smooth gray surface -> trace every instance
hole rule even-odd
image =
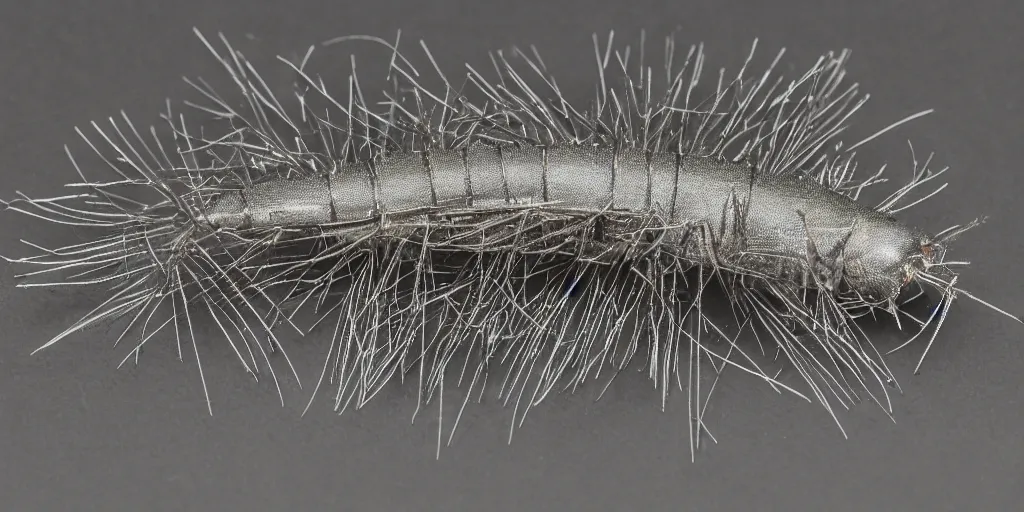
[[[291,352],[305,369],[307,390],[299,392],[286,378],[287,407],[280,407],[268,379],[255,386],[223,345],[206,348],[203,361],[216,415],[208,416],[193,357],[177,363],[172,342],[145,353],[141,365],[113,369],[125,352],[109,350],[115,333],[96,329],[31,358],[29,352],[94,305],[101,294],[14,290],[11,268],[0,266],[0,502],[5,510],[718,510],[1016,510],[1024,496],[1023,328],[969,302],[956,305],[920,376],[910,375],[922,345],[889,358],[905,393],[896,399],[896,425],[868,402],[840,415],[851,439],[845,440],[822,409],[735,375],[724,380],[706,417],[718,441],[689,462],[685,394],[676,392],[665,413],[649,383],[639,374],[619,379],[602,401],[592,402],[593,392],[554,398],[533,412],[510,446],[505,445],[511,413],[493,400],[468,408],[454,445],[435,460],[436,408],[409,424],[416,396],[412,386],[387,391],[364,410],[336,418],[322,400],[300,419],[323,347],[295,347]],[[286,88],[291,78],[272,56],[301,54],[307,46],[337,35],[365,33],[391,37],[399,27],[408,43],[424,37],[447,72],[467,60],[485,68],[488,50],[535,42],[564,89],[584,98],[595,75],[590,34],[615,28],[621,37],[635,37],[641,27],[657,38],[679,25],[690,41],[706,41],[711,67],[738,64],[756,35],[766,53],[787,45],[795,72],[825,49],[853,48],[852,76],[874,95],[849,140],[928,107],[938,111],[861,150],[865,166],[889,162],[894,177],[909,172],[908,137],[920,154],[938,149],[937,163],[952,166],[947,193],[908,214],[932,230],[985,214],[990,222],[966,236],[955,254],[975,263],[960,283],[1010,310],[1022,311],[1021,168],[1024,4],[1015,1],[855,2],[783,6],[777,2],[506,2],[501,8],[470,1],[395,2],[150,2],[106,1],[9,4],[0,11],[2,193],[52,194],[74,175],[61,146],[84,150],[71,129],[125,110],[142,124],[157,123],[164,97],[180,98],[189,91],[179,76],[219,76],[220,71],[189,29],[222,30],[267,70],[272,83]],[[75,232],[3,215],[0,254],[16,252],[19,237],[49,242],[74,240]],[[374,83],[374,63],[362,58],[363,84]],[[339,70],[348,64],[346,49],[337,53]]]

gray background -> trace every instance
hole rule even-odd
[[[821,408],[742,379],[726,379],[706,417],[719,441],[688,461],[685,394],[676,392],[667,412],[660,412],[657,395],[642,376],[625,376],[596,404],[590,394],[556,397],[537,409],[507,447],[510,412],[492,400],[468,409],[453,446],[434,459],[437,423],[428,413],[410,425],[415,396],[411,386],[388,391],[364,410],[336,418],[322,400],[300,419],[305,395],[286,380],[288,403],[282,409],[269,382],[251,383],[225,347],[208,347],[203,360],[216,414],[208,416],[193,357],[177,362],[171,342],[145,353],[141,366],[114,370],[124,351],[110,351],[113,333],[98,328],[31,358],[29,352],[83,313],[100,294],[13,290],[12,269],[0,265],[0,507],[9,510],[447,510],[806,509],[855,510],[1003,510],[1016,508],[1024,497],[1024,404],[1021,399],[1024,329],[967,301],[956,305],[920,376],[910,375],[922,344],[889,359],[905,391],[896,400],[895,425],[868,402],[840,414],[851,439],[844,439]],[[0,11],[2,190],[49,196],[74,176],[61,145],[84,151],[71,128],[127,110],[140,124],[156,123],[165,97],[180,98],[189,91],[179,76],[217,76],[220,70],[189,31],[194,24],[210,34],[221,29],[267,71],[273,83],[286,87],[292,77],[269,71],[275,54],[291,56],[328,37],[361,32],[390,38],[399,27],[407,44],[424,37],[445,69],[457,75],[462,60],[487,67],[486,51],[535,42],[570,94],[586,99],[594,72],[590,34],[614,28],[630,39],[644,27],[657,38],[679,25],[685,42],[706,41],[711,67],[737,64],[756,35],[767,53],[785,45],[800,72],[820,51],[851,47],[851,76],[873,95],[849,141],[916,111],[934,106],[937,112],[860,151],[867,166],[888,162],[896,177],[909,174],[908,137],[920,153],[938,149],[937,164],[952,166],[949,191],[909,215],[932,230],[987,213],[991,221],[965,238],[956,255],[976,263],[960,283],[1011,310],[1022,311],[1020,217],[1021,93],[1024,81],[1021,1],[815,2],[626,1],[504,2],[500,8],[475,1],[385,2],[302,1],[93,1],[10,3]],[[47,243],[74,239],[74,231],[3,215],[0,253],[19,253],[19,237]],[[322,347],[295,347],[292,351],[311,381]],[[364,84],[374,84],[373,62],[362,59]],[[346,66],[347,49],[336,54],[339,72]]]

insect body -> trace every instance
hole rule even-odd
[[[546,147],[491,146],[477,143],[464,149],[419,153],[343,166],[335,172],[301,179],[278,177],[241,190],[226,193],[200,215],[215,229],[272,229],[278,226],[305,227],[340,225],[375,225],[382,216],[397,222],[431,213],[443,215],[488,214],[510,208],[528,208],[586,219],[612,211],[620,217],[657,217],[670,227],[657,244],[695,265],[719,265],[733,272],[768,279],[787,279],[803,286],[849,291],[878,299],[890,298],[940,255],[931,236],[801,176],[761,177],[746,165],[669,153],[645,154],[639,151],[577,145]],[[605,229],[602,243],[610,249],[632,243],[628,225],[618,231]]]
[[[788,81],[773,76],[775,63],[757,79],[746,79],[750,58],[731,82],[721,76],[710,94],[697,90],[704,63],[703,49],[693,46],[681,61],[672,38],[666,40],[665,91],[655,94],[651,68],[626,50],[598,49],[599,93],[587,110],[567,100],[537,54],[515,51],[528,73],[497,53],[493,82],[468,65],[465,84],[457,89],[423,49],[445,85],[440,91],[419,86],[419,71],[390,42],[362,37],[390,48],[393,90],[379,109],[367,102],[353,71],[348,95],[331,95],[323,81],[296,64],[298,115],[291,114],[247,60],[223,39],[224,56],[200,35],[242,94],[239,107],[202,80],[191,82],[209,104],[190,104],[212,120],[190,130],[183,117],[166,114],[178,151],[169,151],[155,133],[149,143],[126,116],[106,128],[93,124],[109,152],[86,140],[116,177],[110,181],[90,180],[72,157],[81,179],[74,194],[47,199],[15,198],[6,208],[59,223],[91,228],[94,238],[52,250],[29,243],[40,254],[9,261],[39,267],[23,277],[61,276],[23,286],[103,285],[111,288],[110,298],[43,347],[103,320],[122,319],[139,336],[125,362],[165,328],[200,354],[193,318],[206,315],[254,377],[266,367],[277,382],[270,352],[287,353],[275,333],[282,325],[307,335],[316,326],[332,339],[316,388],[333,382],[335,409],[366,404],[389,380],[417,371],[423,401],[442,394],[446,380],[469,381],[465,399],[503,367],[500,395],[516,404],[517,421],[553,391],[576,388],[609,366],[621,372],[639,351],[646,352],[646,368],[665,396],[673,378],[689,389],[694,444],[707,427],[700,420],[715,381],[729,367],[756,375],[772,386],[811,399],[765,370],[703,307],[705,289],[713,280],[723,284],[736,327],[774,344],[829,412],[864,393],[890,411],[888,389],[896,380],[854,319],[878,310],[921,327],[908,343],[934,324],[932,342],[958,293],[1012,317],[960,288],[946,246],[977,221],[931,235],[898,220],[895,215],[935,194],[906,203],[913,194],[942,174],[916,162],[912,180],[875,207],[857,201],[861,191],[881,178],[855,179],[854,145],[845,148],[838,138],[864,100],[853,86],[841,88],[847,54],[826,54],[805,73]],[[901,292],[924,284],[942,292],[942,305],[923,321],[904,310]],[[302,311],[315,313],[312,326],[299,324]],[[689,357],[689,373],[679,367]]]

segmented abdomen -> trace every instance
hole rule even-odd
[[[485,209],[513,205],[557,203],[559,208],[596,212],[608,208],[640,213],[656,207],[666,218],[671,215],[677,160],[674,154],[656,154],[649,161],[645,154],[636,150],[613,151],[609,148],[565,145],[548,148],[473,144],[463,149],[408,153],[362,163],[345,165],[339,171],[302,179],[273,178],[238,192],[225,194],[205,213],[215,226],[237,228],[313,225],[366,220],[435,208],[452,207]]]
[[[585,216],[607,212],[623,217],[657,217],[661,228],[668,230],[661,243],[676,244],[679,255],[698,264],[726,265],[735,270],[806,283],[811,258],[826,269],[836,270],[842,244],[846,277],[853,278],[872,271],[870,251],[879,237],[900,251],[912,251],[921,235],[914,229],[811,180],[794,175],[770,176],[754,173],[749,165],[697,156],[568,144],[550,147],[502,146],[476,143],[461,149],[405,153],[362,163],[345,165],[335,172],[303,178],[274,177],[243,190],[226,193],[204,213],[214,226],[239,229],[316,226],[344,223],[372,223],[383,217],[395,219],[425,213],[471,212],[525,206]],[[899,282],[899,269],[892,268],[863,285],[864,292],[889,293]],[[617,234],[612,228],[610,244],[623,240]],[[810,250],[806,239],[810,238],[815,248]]]

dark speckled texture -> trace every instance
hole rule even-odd
[[[87,310],[103,292],[13,291],[10,267],[0,269],[0,498],[7,510],[908,510],[1013,510],[1024,498],[1023,329],[971,302],[956,304],[919,377],[910,375],[922,345],[888,359],[904,390],[895,400],[895,425],[869,403],[839,414],[851,439],[845,440],[822,410],[735,373],[722,381],[705,417],[717,439],[689,463],[685,394],[676,392],[665,413],[643,375],[624,374],[598,403],[595,388],[552,400],[532,413],[509,447],[505,445],[511,413],[492,400],[467,409],[453,446],[435,462],[436,409],[429,409],[410,424],[416,388],[389,388],[365,410],[335,418],[324,402],[299,418],[324,347],[311,339],[290,353],[307,377],[302,393],[285,376],[287,406],[280,407],[270,380],[252,383],[223,343],[201,348],[215,415],[208,417],[193,357],[180,364],[172,342],[144,352],[141,366],[114,370],[123,353],[109,350],[114,333],[96,329],[32,358],[29,352]],[[273,56],[299,57],[310,43],[350,32],[388,36],[403,27],[403,41],[425,38],[442,66],[450,70],[466,59],[484,69],[487,50],[536,43],[566,94],[588,98],[594,69],[590,33],[615,28],[623,38],[645,28],[654,36],[678,26],[694,41],[706,41],[711,66],[739,64],[755,35],[769,51],[784,45],[795,68],[802,69],[824,49],[853,48],[850,72],[873,97],[849,137],[852,141],[910,113],[934,106],[937,112],[859,150],[865,166],[888,162],[894,175],[911,172],[907,137],[920,155],[935,148],[937,163],[953,167],[947,192],[908,215],[931,232],[987,213],[989,222],[964,237],[954,255],[976,263],[959,282],[1012,311],[1023,311],[1019,149],[1024,69],[1019,65],[1024,7],[1016,1],[854,2],[723,2],[609,1],[487,3],[443,0],[432,2],[161,2],[107,1],[13,4],[0,9],[0,53],[6,80],[0,102],[3,189],[43,195],[74,176],[60,145],[83,149],[71,128],[127,110],[140,124],[157,123],[164,99],[189,92],[180,75],[218,76],[220,71],[189,30],[195,24],[208,33],[223,29],[261,67],[274,64]],[[40,242],[75,240],[75,230],[3,221],[0,246],[5,254],[30,232]],[[369,53],[359,61],[363,83],[382,78],[387,55]],[[264,76],[272,87],[287,87],[292,77],[283,68]],[[349,54],[341,49],[331,56],[342,70]]]

